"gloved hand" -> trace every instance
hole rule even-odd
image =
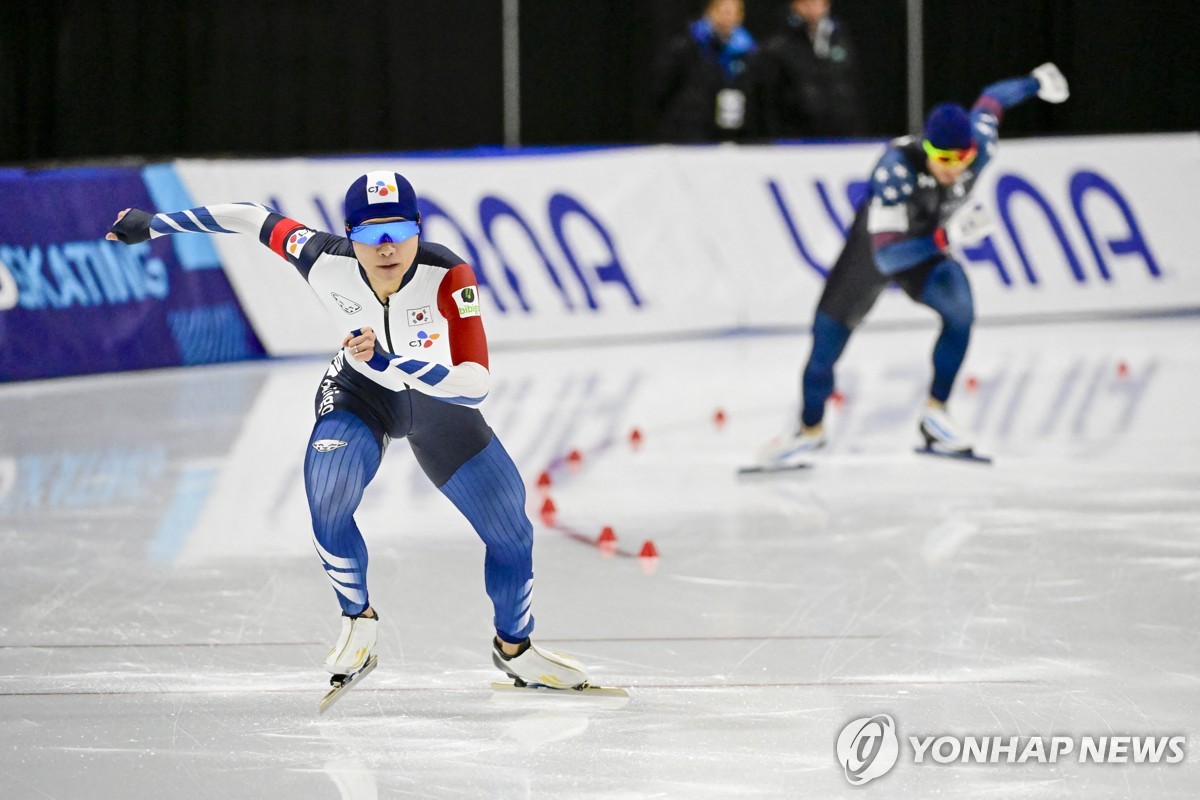
[[[1061,103],[1069,98],[1069,90],[1067,80],[1055,64],[1050,61],[1032,70],[1031,74],[1039,83],[1038,96],[1045,101],[1052,103]]]
[[[119,241],[128,245],[137,244],[147,241],[150,237],[150,225],[153,215],[139,209],[132,208],[121,211],[105,239]]]
[[[995,222],[993,217],[980,202],[969,202],[953,213],[943,227],[948,244],[956,246],[971,245],[976,244],[995,230]]]

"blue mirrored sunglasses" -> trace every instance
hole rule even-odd
[[[389,242],[398,244],[419,234],[419,224],[414,221],[404,220],[387,222],[371,223],[355,226],[349,229],[349,237],[352,241],[374,246]]]

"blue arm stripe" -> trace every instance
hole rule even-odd
[[[222,233],[236,233],[221,226],[212,215],[205,207],[199,207],[191,210],[202,225],[212,231]]]
[[[427,366],[429,362],[420,361],[415,359],[404,359],[397,357],[393,362],[396,367],[410,375],[414,374]]]
[[[431,386],[435,386],[439,383],[449,374],[449,370],[444,366],[436,363],[428,372],[420,376],[420,380]]]
[[[183,212],[170,212],[165,215],[185,230],[190,232],[201,233],[206,232]]]

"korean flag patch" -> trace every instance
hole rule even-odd
[[[288,254],[295,258],[299,258],[304,247],[316,232],[307,228],[299,228],[291,233],[286,240],[286,250]]]
[[[473,285],[463,288],[451,294],[455,300],[460,318],[472,317],[480,315],[480,307],[477,292],[477,287]]]
[[[408,309],[408,325],[411,327],[429,325],[431,318],[431,312],[430,305],[415,309]]]

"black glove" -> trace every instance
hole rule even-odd
[[[150,237],[150,224],[154,215],[132,207],[123,217],[109,229],[121,243],[130,245],[146,242]]]

